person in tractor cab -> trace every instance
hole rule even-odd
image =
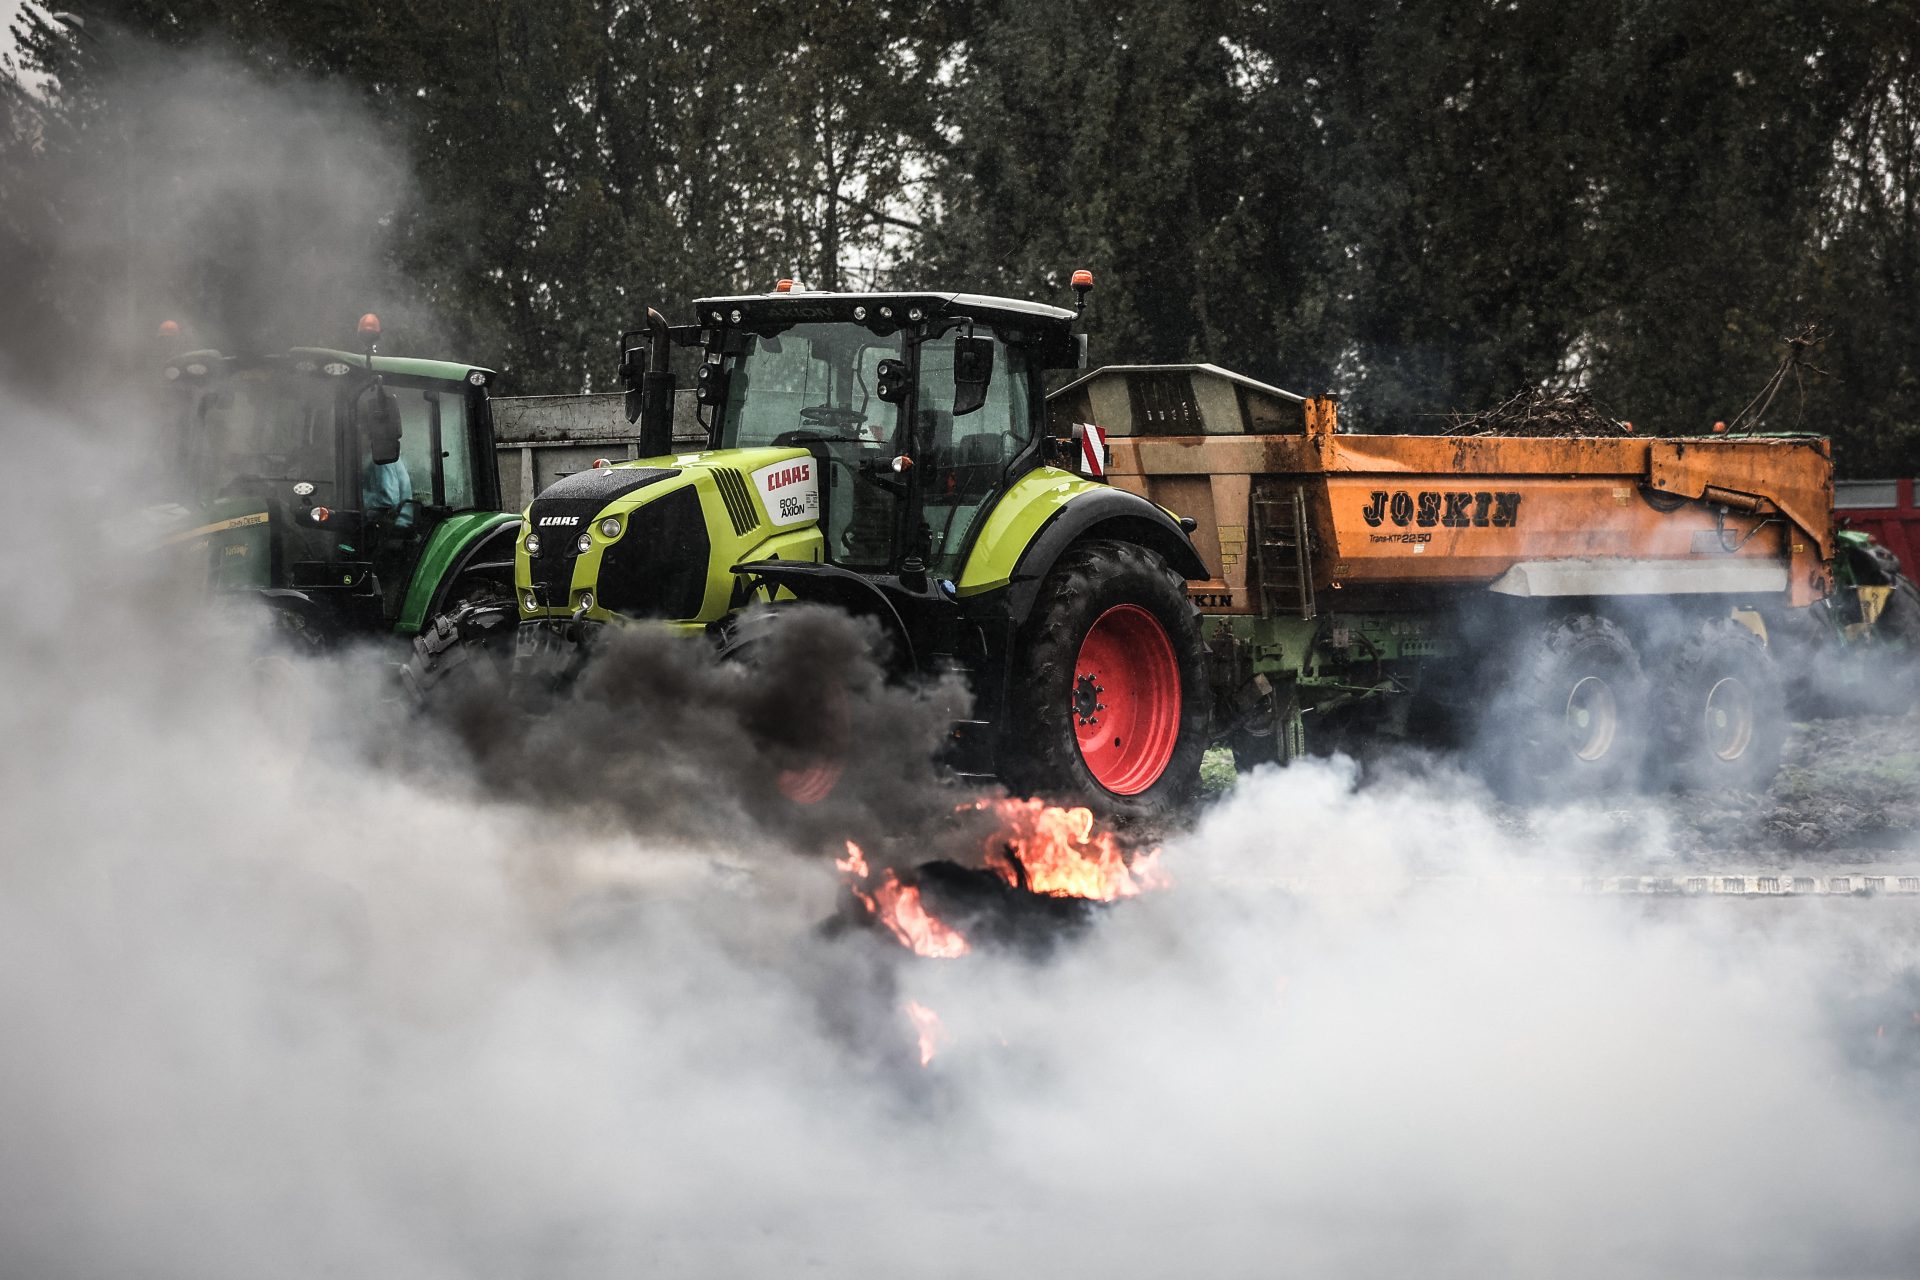
[[[362,449],[362,504],[368,519],[396,529],[404,529],[412,525],[414,510],[414,491],[411,476],[403,457],[396,457],[393,462],[383,464],[374,461],[370,449]]]

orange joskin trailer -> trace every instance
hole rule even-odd
[[[1756,620],[1826,597],[1835,542],[1829,443],[1822,437],[1499,437],[1339,434],[1334,400],[1301,397],[1210,366],[1107,367],[1050,396],[1050,429],[1058,437],[1102,429],[1107,480],[1186,517],[1210,578],[1188,586],[1206,621],[1216,724],[1241,757],[1289,759],[1317,726],[1400,728],[1427,722],[1494,748],[1507,781],[1574,785],[1623,782],[1646,769],[1687,782],[1759,786],[1775,769],[1785,725],[1781,681]]]

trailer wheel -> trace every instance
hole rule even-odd
[[[1492,739],[1490,757],[1497,765],[1494,784],[1522,799],[1548,799],[1614,790],[1631,781],[1644,754],[1647,685],[1637,653],[1624,631],[1612,622],[1587,613],[1554,619],[1520,641],[1511,654],[1513,664],[1508,688],[1496,697],[1482,737]]]
[[[1683,787],[1764,790],[1777,772],[1787,729],[1783,681],[1771,655],[1755,632],[1728,617],[1706,619],[1668,654],[1657,670],[1653,707],[1660,729],[1663,762],[1672,770],[1672,781]]]
[[[1062,556],[1046,579],[1020,635],[1008,696],[1010,711],[1002,755],[1009,783],[1033,794],[1083,800],[1111,817],[1144,817],[1164,813],[1185,801],[1197,786],[1200,760],[1206,745],[1207,702],[1198,615],[1186,596],[1183,581],[1157,554],[1134,544],[1098,540],[1075,547]]]
[[[1299,710],[1296,699],[1292,696],[1283,704],[1276,694],[1269,694],[1228,733],[1227,740],[1237,771],[1246,772],[1262,764],[1287,765],[1293,761],[1297,753],[1289,734]]]

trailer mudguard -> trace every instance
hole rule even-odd
[[[1052,467],[1041,467],[1020,478],[1000,500],[967,561],[956,589],[962,599],[1006,588],[1008,612],[1016,621],[1026,616],[1048,571],[1070,546],[1089,539],[1122,540],[1146,547],[1163,557],[1175,571],[1190,580],[1207,578],[1208,571],[1176,517],[1144,498]]]
[[[515,537],[522,521],[520,515],[493,511],[468,511],[448,517],[433,530],[416,566],[395,629],[399,636],[417,635],[434,615],[445,611],[449,589],[466,571],[491,562],[504,565],[511,580]]]

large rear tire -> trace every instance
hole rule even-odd
[[[1786,700],[1782,678],[1764,643],[1753,631],[1729,617],[1705,619],[1660,662],[1654,682],[1653,709],[1660,730],[1661,758],[1679,787],[1764,791],[1778,770],[1787,729]]]
[[[1155,553],[1132,543],[1097,541],[1073,547],[1055,564],[1020,632],[1008,696],[1009,711],[1001,755],[1007,782],[1028,794],[1085,803],[1107,817],[1160,817],[1184,804],[1194,793],[1207,740],[1207,698],[1198,615],[1186,596],[1183,580]]]
[[[1572,614],[1552,620],[1521,636],[1507,655],[1511,664],[1505,688],[1493,700],[1481,734],[1496,788],[1522,800],[1552,800],[1620,790],[1631,783],[1644,756],[1647,683],[1634,647],[1624,631],[1611,621],[1589,614]]]

